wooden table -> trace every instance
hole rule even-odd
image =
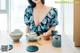
[[[56,48],[52,46],[51,40],[47,41],[42,38],[42,39],[36,42],[28,42],[25,36],[24,36],[21,38],[19,43],[15,43],[13,44],[14,48],[10,51],[8,52],[11,53],[61,53],[61,48]],[[30,45],[35,45],[39,47],[39,50],[35,52],[30,52],[26,51],[27,46],[29,46]]]

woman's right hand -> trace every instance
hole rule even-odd
[[[27,34],[30,30],[28,26],[26,26],[25,31]]]

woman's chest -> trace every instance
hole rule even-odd
[[[40,23],[44,20],[42,19],[46,19],[45,18],[49,12],[50,10],[50,8],[46,8],[45,10],[34,10],[33,13],[33,18],[36,25],[36,23]]]

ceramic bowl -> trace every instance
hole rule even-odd
[[[14,31],[10,33],[10,36],[14,42],[19,42],[19,41],[23,34],[20,30],[17,29],[15,30]]]

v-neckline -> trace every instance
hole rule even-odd
[[[42,20],[42,21],[39,22],[39,26],[41,24],[46,17],[47,15],[48,17],[48,15],[52,9],[52,7],[51,7],[48,12]],[[34,25],[36,26],[33,14],[33,9],[32,11],[32,16]],[[37,24],[37,26],[38,26],[38,25]]]

